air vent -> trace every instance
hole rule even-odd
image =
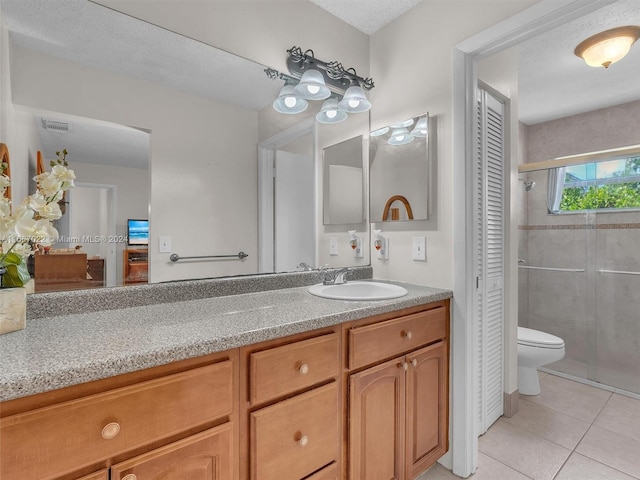
[[[65,122],[53,121],[42,118],[41,120],[42,124],[42,128],[47,130],[59,132],[64,133],[68,133],[71,128],[71,124]]]

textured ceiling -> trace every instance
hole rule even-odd
[[[346,23],[369,35],[374,33],[421,2],[423,0],[309,0],[313,3],[334,15]]]
[[[518,61],[519,118],[523,123],[532,124],[581,113],[640,99],[640,42],[636,43],[625,58],[606,69],[590,67],[573,53],[576,46],[583,40],[597,33],[616,27],[628,25],[640,25],[640,0],[621,0],[523,43],[519,48]]]

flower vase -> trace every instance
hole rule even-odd
[[[3,334],[19,330],[24,329],[26,325],[26,289],[23,287],[16,287],[14,288],[0,288],[0,334]]]

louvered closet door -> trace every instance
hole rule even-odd
[[[504,104],[480,88],[478,99],[477,141],[474,174],[475,191],[474,232],[474,259],[476,278],[476,292],[474,298],[474,322],[477,338],[476,363],[478,434],[482,434],[503,414],[503,334],[504,312],[504,198]]]

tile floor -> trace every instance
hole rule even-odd
[[[476,473],[469,478],[479,480],[640,480],[640,400],[634,399],[545,373],[540,373],[542,394],[535,396],[520,396],[519,412],[511,418],[501,417],[479,440],[479,464]],[[454,480],[459,478],[437,463],[417,480]]]

